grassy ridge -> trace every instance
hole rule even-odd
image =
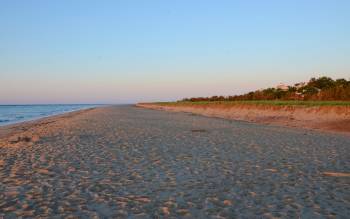
[[[181,100],[183,101],[199,102],[206,101],[230,101],[265,100],[276,100],[313,101],[350,101],[350,80],[342,79],[338,79],[334,80],[329,77],[321,77],[317,78],[312,78],[307,82],[301,82],[291,86],[288,86],[283,84],[276,87],[272,87],[249,92],[241,95],[217,96],[217,95],[209,97],[197,97],[185,98]]]
[[[166,102],[160,102],[154,103],[154,104],[166,106],[182,106],[203,105],[240,105],[244,104],[263,105],[287,106],[304,106],[308,107],[317,106],[350,106],[350,101],[306,101],[286,100],[247,100],[243,101],[202,101],[194,102],[188,101]]]

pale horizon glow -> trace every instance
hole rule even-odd
[[[240,94],[253,90],[274,86],[280,83],[292,84],[308,80],[312,77],[326,76],[350,79],[350,27],[350,1],[345,0],[333,1],[319,0],[301,1],[184,1],[81,1],[5,0],[0,2],[0,104],[97,103],[116,104],[155,101],[169,101],[181,99],[185,97]]]

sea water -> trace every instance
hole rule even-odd
[[[0,105],[0,126],[26,121],[42,118],[50,116],[78,110],[92,108],[97,107],[102,105],[79,104],[70,104],[72,105],[64,104],[53,104],[49,105]]]

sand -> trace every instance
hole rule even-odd
[[[240,105],[211,105],[207,106],[203,105],[181,106],[183,105],[175,106],[164,106],[157,104],[138,104],[139,107],[177,112],[188,112],[208,116],[236,120],[240,120],[264,124],[269,124],[285,126],[318,130],[330,132],[335,132],[350,135],[350,106],[316,106],[312,107],[298,106],[283,106],[261,105],[244,104]]]
[[[200,116],[189,113],[181,113],[144,109],[131,106],[116,106],[81,111],[1,128],[0,147],[0,218],[34,217],[55,218],[277,218],[346,218],[350,213],[349,199],[350,195],[350,155],[349,150],[350,138],[344,135],[269,125],[265,125]]]

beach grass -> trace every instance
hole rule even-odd
[[[204,105],[241,105],[243,104],[262,105],[287,106],[303,106],[307,107],[320,106],[350,106],[350,101],[310,101],[280,100],[246,100],[242,101],[202,101],[194,102],[188,101],[166,102],[158,102],[154,103],[154,104],[166,106],[183,106]]]

